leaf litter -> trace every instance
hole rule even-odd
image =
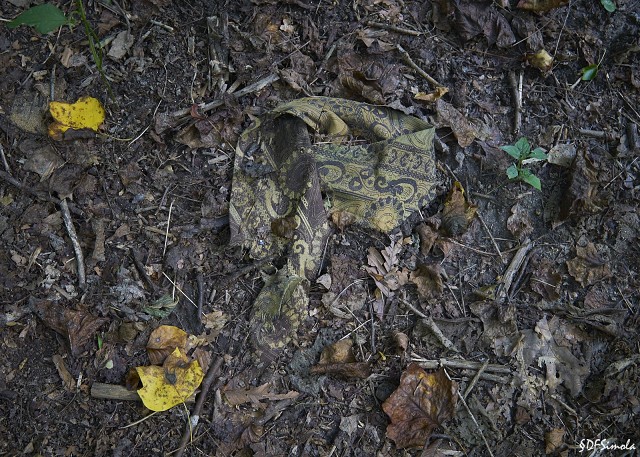
[[[212,421],[197,445],[210,455],[239,452],[261,455],[342,453],[383,454],[411,441],[411,427],[387,434],[381,407],[414,357],[434,371],[442,364],[465,392],[468,410],[459,407],[454,421],[432,420],[421,411],[416,444],[427,452],[485,451],[484,435],[495,455],[565,453],[595,430],[616,431],[615,442],[639,442],[632,426],[637,410],[637,242],[637,113],[633,111],[639,54],[617,37],[633,35],[636,26],[622,8],[612,15],[601,4],[534,3],[535,14],[485,2],[439,2],[422,5],[392,1],[315,5],[298,2],[255,2],[237,11],[211,11],[220,27],[209,37],[204,26],[175,28],[176,6],[166,1],[134,1],[124,7],[129,22],[125,32],[118,15],[98,6],[90,14],[102,37],[121,37],[105,68],[120,99],[110,102],[109,134],[132,139],[147,131],[132,144],[94,135],[64,135],[73,141],[55,144],[54,155],[38,151],[47,141],[41,126],[47,103],[37,100],[54,79],[56,99],[73,99],[85,93],[102,94],[97,73],[73,58],[82,54],[82,29],[62,28],[53,56],[69,67],[53,76],[36,52],[40,38],[25,27],[8,31],[12,44],[0,58],[8,70],[0,92],[10,123],[3,123],[3,169],[16,180],[2,182],[0,196],[0,282],[9,292],[0,311],[4,344],[0,398],[28,399],[43,428],[16,415],[0,451],[111,454],[134,442],[144,455],[176,450],[175,428],[185,424],[176,407],[153,427],[151,444],[137,441],[141,425],[79,440],[73,421],[109,430],[139,420],[139,408],[113,408],[114,402],[88,398],[88,382],[121,383],[126,366],[145,366],[144,347],[159,320],[188,330],[185,357],[180,350],[161,376],[170,384],[194,360],[206,372],[209,343],[225,356],[225,371],[204,402]],[[321,282],[308,283],[309,304],[300,321],[296,339],[268,369],[251,364],[246,344],[250,308],[264,277],[282,266],[282,258],[256,264],[243,253],[224,250],[229,234],[207,221],[226,216],[235,142],[247,125],[274,107],[302,96],[325,95],[390,106],[438,125],[437,156],[465,187],[454,220],[465,220],[470,196],[483,220],[452,234],[445,219],[447,181],[439,185],[436,201],[403,220],[401,229],[389,237],[362,228],[349,211],[328,211],[336,229],[322,247]],[[549,150],[552,160],[539,170],[544,192],[540,196],[506,180],[503,146],[523,136]],[[89,293],[78,294],[73,258],[56,201],[63,197],[83,212],[72,213],[83,249],[99,248],[88,264]],[[365,363],[372,374],[366,379],[302,372],[287,361],[310,346],[319,329],[334,331],[308,366]],[[279,223],[262,228],[282,240],[294,241],[299,222],[278,214]],[[514,132],[515,94],[505,73],[522,74],[521,132]],[[39,320],[28,321],[22,300],[27,295],[49,300]],[[439,92],[397,53],[400,43],[417,65],[450,88]],[[334,341],[353,341],[348,359],[319,356]],[[613,49],[577,90],[566,87],[605,50]],[[236,97],[239,90],[272,73],[281,79]],[[535,246],[513,269],[507,267],[529,237]],[[71,418],[65,427],[49,413],[61,403]],[[495,287],[512,274],[506,300],[496,300]],[[220,385],[248,401],[226,405]],[[319,387],[313,394],[290,384],[303,378]],[[436,330],[462,350],[456,353],[431,335]],[[146,130],[168,110],[165,129]],[[421,289],[407,280],[426,271]],[[132,264],[128,249],[137,249],[141,268]],[[220,107],[202,112],[199,106],[213,99]],[[202,300],[195,280],[199,273],[205,278]],[[559,215],[547,218],[547,206],[560,207]],[[433,94],[428,103],[416,99],[414,94]],[[13,403],[0,403],[9,418]],[[186,119],[170,115],[186,109]],[[43,442],[31,438],[44,429]],[[346,145],[361,140],[344,136]],[[131,45],[127,36],[143,37]],[[328,141],[319,133],[312,141]]]

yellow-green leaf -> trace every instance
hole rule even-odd
[[[105,111],[100,101],[92,97],[86,97],[79,98],[74,104],[52,101],[49,105],[49,109],[52,116],[56,122],[49,126],[49,135],[56,140],[62,140],[66,131],[70,129],[78,130],[87,129],[97,131],[105,119]]]

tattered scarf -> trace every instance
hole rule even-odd
[[[286,254],[286,265],[266,281],[253,306],[252,325],[255,352],[264,360],[271,360],[293,338],[307,308],[307,292],[309,281],[316,278],[329,231],[328,214],[338,211],[350,213],[359,224],[388,233],[414,211],[430,202],[434,197],[437,178],[433,148],[434,127],[419,119],[388,108],[348,100],[322,97],[311,97],[297,100],[281,105],[258,120],[241,135],[236,149],[230,210],[231,244],[245,246],[255,260]],[[308,127],[316,136],[314,145],[310,141]]]

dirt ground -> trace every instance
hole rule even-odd
[[[214,376],[183,455],[382,456],[388,455],[441,456],[637,455],[640,444],[640,251],[639,247],[640,1],[616,0],[617,11],[609,13],[598,0],[575,0],[547,11],[528,11],[508,2],[379,0],[204,1],[128,0],[85,2],[87,19],[104,44],[103,75],[98,71],[82,24],[41,35],[30,27],[0,28],[0,173],[0,455],[123,456],[175,455],[195,406],[190,402],[153,415],[140,401],[100,398],[96,386],[123,386],[131,368],[150,364],[146,348],[151,332],[161,324],[175,325],[198,338],[197,360]],[[437,126],[438,197],[387,235],[337,219],[324,253],[319,279],[310,283],[308,308],[299,329],[273,363],[256,368],[250,319],[253,301],[283,258],[256,261],[242,248],[229,246],[228,212],[237,137],[257,118],[285,102],[307,96],[329,96],[392,107]],[[104,103],[107,119],[98,135],[82,132],[62,142],[47,137],[51,98],[69,103],[89,94]],[[548,159],[522,164],[540,179],[541,189],[507,178],[506,169],[516,161],[500,148],[523,138],[548,152]],[[415,362],[427,372],[388,416],[391,396]],[[353,343],[348,356],[323,373],[316,370],[323,349],[341,340]],[[10,0],[0,3],[0,17],[11,20],[31,2]],[[452,215],[448,196],[458,180],[468,201]],[[84,281],[67,221],[84,256]],[[592,80],[581,80],[581,69],[599,66]],[[75,10],[77,2],[60,1],[63,12]],[[386,254],[383,267],[370,259]]]

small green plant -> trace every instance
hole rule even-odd
[[[503,146],[500,148],[518,161],[506,169],[506,174],[510,180],[519,180],[527,183],[541,191],[541,183],[539,178],[530,170],[523,167],[524,162],[529,159],[540,160],[547,160],[547,155],[543,149],[538,147],[532,150],[529,142],[526,137],[522,137],[513,145]]]
[[[610,13],[612,13],[616,11],[616,5],[614,1],[612,0],[600,0],[600,1],[602,5],[605,9],[607,11]]]
[[[87,18],[82,0],[75,0],[76,10],[65,16],[64,12],[54,5],[47,3],[29,8],[23,12],[7,24],[9,29],[24,25],[33,26],[37,31],[43,34],[49,33],[65,25],[72,27],[78,24],[78,20],[82,24],[88,41],[90,52],[102,79],[105,83],[112,98],[113,98],[111,87],[103,69],[103,57],[102,46],[96,32],[92,27]]]

